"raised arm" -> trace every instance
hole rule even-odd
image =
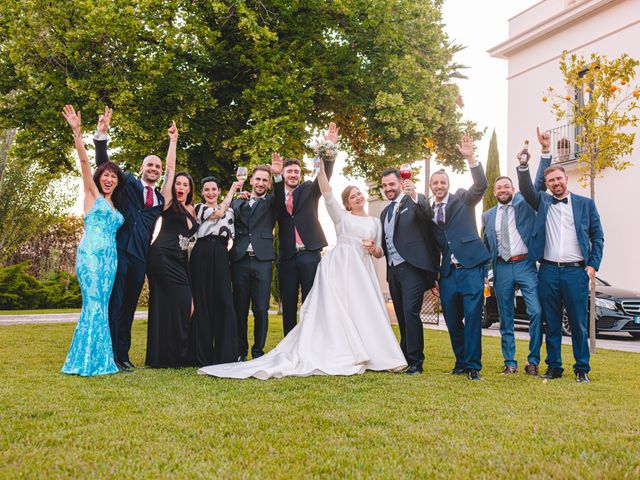
[[[473,206],[480,202],[488,186],[488,183],[481,164],[474,158],[474,151],[473,138],[466,132],[462,134],[460,144],[456,146],[459,152],[465,159],[469,165],[473,180],[473,184],[466,192],[464,200],[467,205]]]
[[[165,163],[165,175],[163,180],[161,192],[165,200],[164,210],[166,210],[170,206],[172,199],[172,186],[175,175],[176,155],[178,132],[178,130],[174,120],[167,131],[170,141]]]
[[[80,167],[83,181],[84,197],[84,213],[86,214],[93,206],[99,193],[97,186],[93,180],[93,176],[87,153],[83,142],[81,126],[81,114],[79,110],[77,113],[71,105],[65,105],[62,114],[69,124],[73,132],[76,150],[80,160]]]
[[[541,148],[541,158],[536,175],[534,183],[534,187],[535,191],[546,192],[546,187],[544,179],[544,172],[546,168],[550,166],[551,161],[550,150],[550,134],[547,132],[541,132],[538,126],[536,132]]]
[[[109,161],[108,148],[107,150],[109,126],[112,114],[112,109],[107,106],[105,106],[104,114],[100,115],[98,119],[98,123],[94,140],[96,165]]]

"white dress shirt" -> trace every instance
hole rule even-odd
[[[516,224],[515,211],[511,201],[506,205],[509,205],[508,212],[509,243],[510,247],[510,256],[513,257],[527,254],[528,250],[517,229]],[[498,202],[495,220],[496,241],[499,249],[502,235],[501,228],[502,216],[504,213],[504,205]]]
[[[546,220],[546,240],[544,252],[544,259],[555,262],[561,262],[563,263],[584,261],[577,237],[572,208],[572,195],[570,194],[566,197],[568,200],[567,204],[560,202],[556,204],[551,204],[548,208]]]

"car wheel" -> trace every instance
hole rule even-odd
[[[568,315],[565,309],[563,307],[562,318],[562,334],[565,336],[571,336],[571,330],[568,318]]]
[[[629,332],[632,337],[638,339],[640,339],[640,330],[639,332],[633,331],[634,332]]]

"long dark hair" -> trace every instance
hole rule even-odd
[[[189,183],[190,190],[185,200],[185,205],[189,205],[193,202],[194,188],[194,183],[193,179],[189,173],[185,171],[183,171],[176,174],[173,180],[171,191],[172,193],[171,208],[177,213],[187,214],[188,213],[186,209],[182,203],[176,200],[176,196],[175,185],[177,179],[181,176],[186,177]]]
[[[118,208],[120,202],[121,192],[125,181],[123,172],[118,165],[110,161],[106,161],[98,165],[93,175],[93,180],[99,191],[104,196],[104,192],[100,184],[99,180],[103,173],[107,171],[114,173],[117,178],[117,185],[112,193],[111,199],[115,207]]]

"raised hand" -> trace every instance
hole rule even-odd
[[[415,190],[415,186],[411,179],[406,179],[401,182],[404,193],[408,195],[414,200],[416,200],[417,196],[417,194]]]
[[[547,132],[541,132],[538,126],[536,130],[537,134],[538,140],[541,146],[543,154],[544,153],[548,153],[550,149],[551,138],[549,133]]]
[[[336,144],[338,143],[339,134],[339,130],[335,123],[331,122],[328,129],[327,133],[324,135],[324,139],[333,143]]]
[[[461,155],[467,160],[471,163],[474,163],[474,158],[473,139],[470,134],[464,132],[461,137],[460,144],[456,144],[456,147]]]
[[[76,112],[72,105],[65,105],[62,113],[64,117],[67,121],[71,128],[75,136],[81,135],[81,115],[80,111]]]
[[[275,175],[279,175],[282,173],[283,167],[283,159],[280,155],[279,153],[275,152],[271,154],[271,164],[270,168],[272,173]]]
[[[104,114],[99,115],[98,121],[97,128],[98,133],[106,135],[108,134],[110,122],[113,110],[107,106],[105,106]]]
[[[531,156],[527,149],[523,149],[516,156],[519,162],[521,168],[524,168],[522,169],[528,168],[528,163],[530,159]]]
[[[172,124],[167,131],[168,135],[170,139],[170,142],[177,142],[178,136],[178,130],[175,121],[172,121]]]

